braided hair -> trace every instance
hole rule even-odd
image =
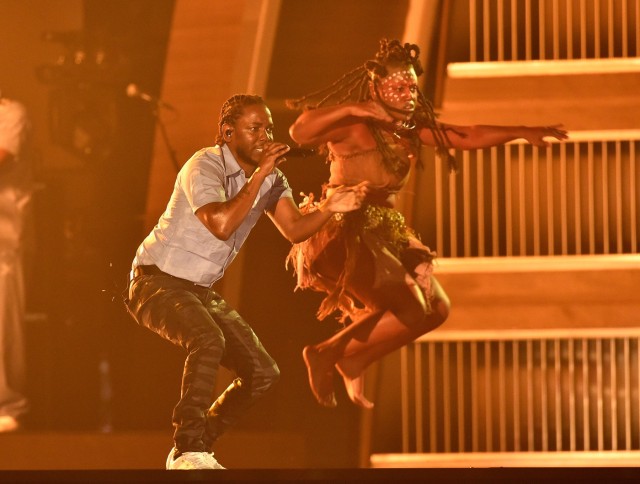
[[[416,45],[408,43],[403,44],[397,40],[381,39],[379,49],[374,58],[348,72],[327,87],[295,99],[286,100],[286,106],[292,109],[303,110],[313,109],[328,105],[334,105],[350,102],[366,102],[372,99],[369,82],[373,82],[375,88],[378,81],[388,75],[388,67],[400,67],[413,68],[418,77],[424,72],[419,59],[420,48]],[[418,102],[413,118],[416,129],[403,130],[403,136],[410,139],[415,156],[419,156],[419,149],[420,141],[418,137],[419,129],[426,128],[430,129],[436,142],[436,152],[441,158],[446,159],[451,170],[456,170],[456,161],[448,152],[449,144],[445,128],[437,122],[437,117],[432,105],[425,97],[420,89],[418,89]],[[384,140],[382,130],[376,122],[368,121],[379,151],[388,159],[393,160],[398,156]]]
[[[264,105],[265,103],[262,97],[257,95],[241,94],[236,94],[225,101],[220,112],[218,124],[218,134],[216,138],[216,144],[221,146],[224,142],[223,131],[223,127],[225,124],[234,125],[236,120],[243,114],[244,108],[248,106],[261,104]]]

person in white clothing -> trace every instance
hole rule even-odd
[[[25,293],[21,250],[25,210],[30,197],[25,182],[25,169],[21,155],[26,138],[29,124],[26,111],[23,105],[17,101],[4,98],[0,96],[0,347],[2,354],[0,361],[0,432],[16,431],[20,425],[20,419],[28,410],[27,400],[24,393],[25,377],[24,333]]]

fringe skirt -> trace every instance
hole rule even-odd
[[[317,312],[318,319],[322,320],[336,311],[340,313],[337,319],[344,323],[349,319],[353,321],[361,314],[370,312],[375,309],[358,300],[353,291],[356,279],[366,272],[368,276],[367,284],[373,293],[398,283],[406,284],[407,274],[412,277],[421,289],[428,304],[432,295],[431,278],[435,253],[421,243],[411,229],[406,226],[403,214],[392,208],[368,203],[356,211],[335,215],[318,232],[302,243],[294,244],[287,258],[287,265],[291,263],[297,276],[296,289],[310,289],[327,294]],[[308,203],[300,208],[303,212],[313,210],[314,204]]]

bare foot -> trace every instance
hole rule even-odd
[[[323,406],[332,408],[337,406],[333,385],[333,363],[322,356],[318,350],[311,346],[306,346],[303,350],[303,358],[307,367],[310,387],[317,401]]]
[[[368,400],[364,395],[364,373],[354,377],[350,377],[342,367],[336,364],[336,367],[342,376],[349,397],[353,403],[366,409],[370,409],[374,407],[374,403]]]

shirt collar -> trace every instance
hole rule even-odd
[[[222,145],[222,151],[225,167],[225,176],[230,177],[238,174],[242,169],[226,144]]]

